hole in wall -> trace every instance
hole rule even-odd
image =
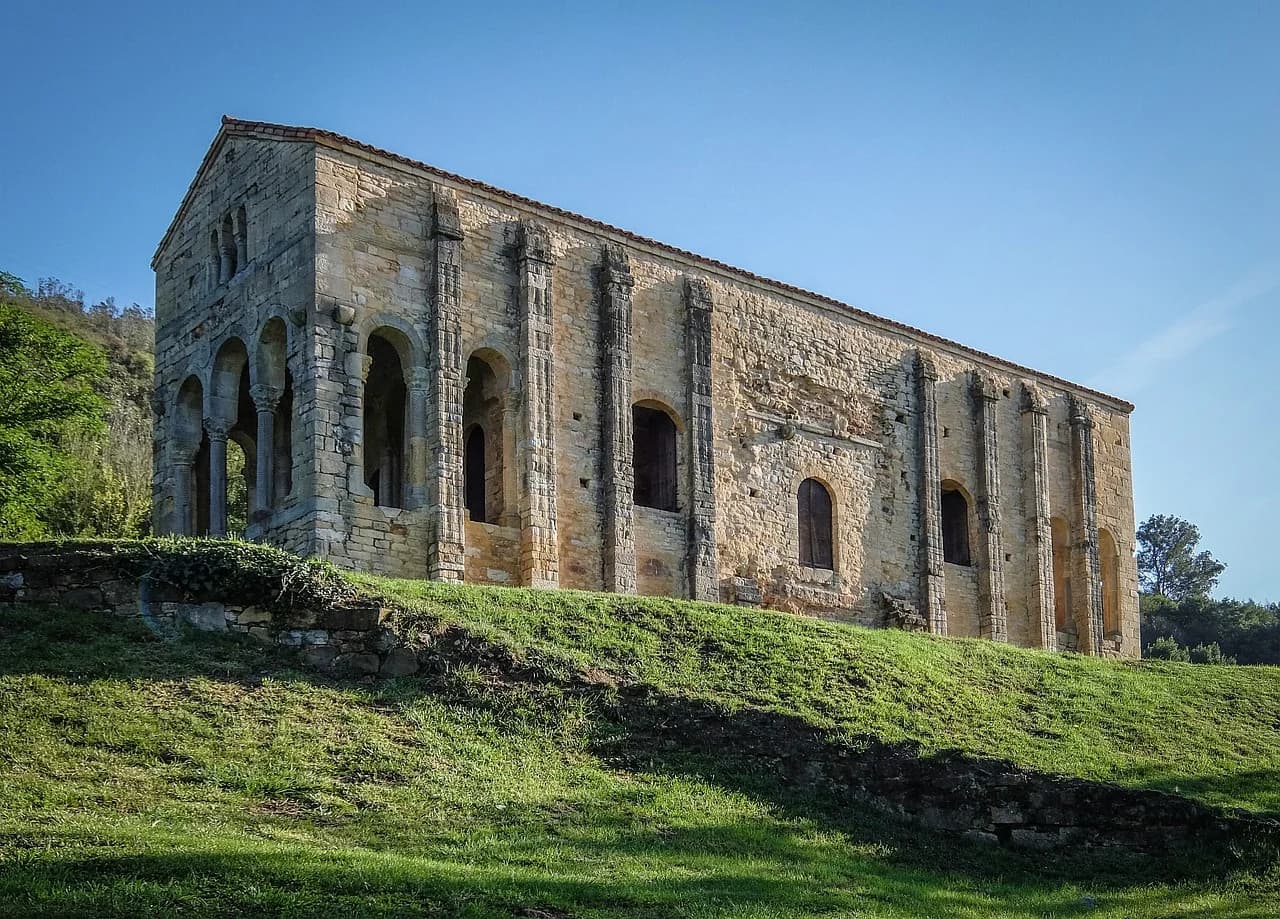
[[[581,488],[585,489],[589,487],[590,480],[586,478],[580,478],[579,480]]]
[[[581,421],[583,417],[582,413],[578,412],[573,412],[572,417],[574,421]]]

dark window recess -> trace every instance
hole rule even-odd
[[[464,452],[464,501],[470,518],[473,522],[486,523],[486,475],[485,436],[482,427],[474,426],[466,437]]]
[[[641,506],[673,511],[677,509],[677,434],[675,424],[666,413],[658,409],[637,406],[633,408],[633,442],[634,504]]]
[[[941,511],[944,557],[945,562],[963,566],[972,566],[969,541],[968,504],[963,494],[955,490],[943,490],[941,498]]]
[[[834,568],[832,503],[830,494],[824,485],[815,479],[806,479],[801,483],[798,494],[799,552],[800,564],[804,566],[830,570]]]

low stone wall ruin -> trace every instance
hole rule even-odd
[[[731,713],[688,698],[663,695],[648,687],[630,685],[603,703],[614,709],[634,749],[646,749],[649,763],[674,750],[693,751],[709,759],[744,758],[777,774],[782,787],[812,787],[846,798],[851,806],[870,806],[921,826],[1019,849],[1111,848],[1153,853],[1187,851],[1196,846],[1249,851],[1280,846],[1280,823],[1241,812],[1224,812],[1180,796],[1025,771],[1009,763],[950,753],[924,755],[909,746],[870,741],[857,745],[840,744],[801,720],[781,713],[745,708]],[[272,609],[269,597],[242,603],[206,599],[138,575],[109,544],[0,544],[0,606],[23,604],[82,609],[141,619],[163,636],[179,638],[185,629],[243,634],[297,652],[303,664],[330,673],[390,677],[437,671],[444,657],[462,652],[444,635],[410,648],[388,623],[390,612],[375,599],[359,598],[322,608]],[[570,689],[598,694],[601,687],[583,680]],[[537,673],[506,670],[509,679],[537,678]],[[489,663],[504,669],[499,653]]]

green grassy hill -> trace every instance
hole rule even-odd
[[[1276,811],[1280,674],[1276,669],[1106,663],[960,641],[944,641],[701,604],[367,580],[403,603],[396,627],[451,648],[438,671],[412,678],[361,683],[328,679],[300,670],[288,654],[224,636],[163,643],[139,624],[58,610],[0,611],[0,916],[478,916],[563,917],[1018,916],[1272,916],[1280,912],[1280,870],[1215,856],[1175,862],[1112,854],[1019,854],[925,832],[827,798],[820,789],[784,784],[746,758],[666,747],[572,684],[598,686],[603,698],[628,686],[645,686],[658,701],[687,700],[732,711],[770,710],[831,731],[1004,757],[1031,768],[1180,791],[1209,802]]]

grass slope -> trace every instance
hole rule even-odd
[[[1192,665],[1161,662],[1118,662],[1026,650],[980,640],[938,639],[891,630],[871,630],[784,614],[710,604],[580,593],[448,586],[436,582],[361,579],[403,603],[428,629],[436,622],[459,626],[523,659],[566,673],[603,670],[623,680],[650,685],[671,696],[699,698],[727,707],[751,706],[780,712],[844,734],[918,743],[926,751],[957,749],[979,756],[1003,758],[1030,769],[1184,794],[1214,805],[1280,813],[1280,668]]]
[[[442,677],[352,685],[294,671],[278,652],[220,636],[166,644],[133,623],[63,612],[0,612],[0,916],[518,916],[540,919],[615,917],[1060,917],[1271,916],[1280,911],[1280,874],[1276,869],[1129,860],[1121,857],[1015,855],[905,828],[808,793],[786,791],[726,760],[712,764],[657,750],[614,758],[620,726],[552,683],[505,684],[460,661]],[[932,740],[936,746],[999,746],[1030,759],[1052,756],[1054,740],[1016,745],[1015,714],[1031,695],[1059,700],[1037,706],[1083,719],[1093,704],[1068,705],[1085,662],[859,630],[708,606],[535,593],[393,585],[421,626],[438,618],[459,624],[549,669],[601,671],[727,704],[776,706],[851,732]],[[1232,714],[1229,694],[1276,678],[1265,672],[1107,666],[1176,690],[1198,673],[1219,688],[1198,690],[1220,716]],[[1114,750],[1126,749],[1111,717],[1092,721]],[[1048,689],[1027,695],[1025,672],[1043,666]],[[925,690],[929,680],[894,668],[928,665],[944,690]],[[1266,805],[1266,794],[1236,792],[1232,799]],[[979,699],[1020,686],[1019,700]]]

